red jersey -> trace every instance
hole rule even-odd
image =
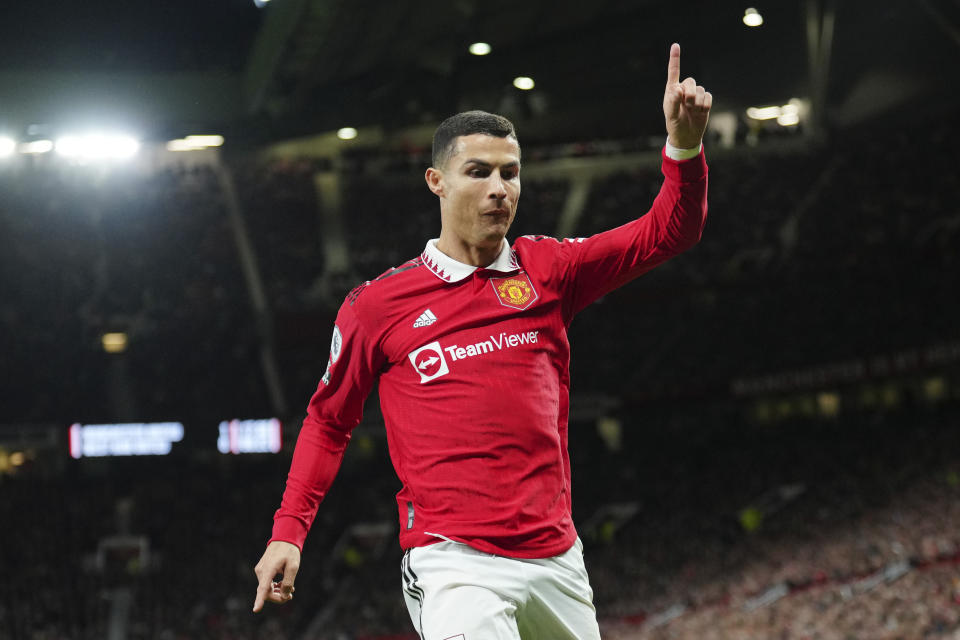
[[[504,245],[495,262],[484,269],[459,263],[437,250],[433,239],[420,256],[352,290],[338,312],[327,369],[310,403],[296,446],[281,506],[276,513],[272,539],[302,545],[318,508],[337,471],[352,429],[359,423],[365,398],[377,380],[391,458],[403,487],[397,495],[401,545],[404,549],[450,539],[489,553],[524,558],[550,557],[568,550],[576,536],[571,514],[571,477],[567,443],[570,351],[566,331],[575,314],[593,301],[698,242],[706,217],[707,168],[702,151],[696,158],[679,162],[663,156],[664,183],[649,212],[632,222],[588,238],[558,240],[542,236],[525,236]]]

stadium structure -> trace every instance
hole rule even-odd
[[[575,509],[604,638],[960,638],[960,260],[960,177],[952,157],[960,97],[953,70],[960,58],[960,10],[948,0],[885,3],[788,0],[767,6],[719,2],[349,2],[342,0],[74,3],[41,0],[0,8],[0,466],[0,639],[259,638],[382,640],[414,637],[401,596],[393,475],[375,393],[306,544],[295,602],[253,616],[254,565],[267,539],[307,400],[323,374],[336,310],[350,288],[417,254],[440,226],[436,201],[423,185],[433,129],[445,116],[471,107],[502,113],[515,121],[523,148],[523,198],[511,236],[587,237],[643,213],[660,186],[661,102],[668,45],[682,43],[682,69],[716,96],[705,146],[710,169],[709,218],[700,245],[585,310],[572,325],[571,451]]]

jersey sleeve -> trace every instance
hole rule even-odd
[[[341,307],[334,328],[326,371],[310,401],[297,441],[280,508],[275,513],[271,541],[280,540],[292,543],[301,548],[321,502],[327,493],[338,471],[353,428],[360,422],[364,402],[371,390],[383,362],[381,352],[371,340],[356,315],[350,300]]]
[[[568,321],[578,312],[597,299],[696,244],[700,239],[707,212],[707,167],[703,151],[690,160],[676,161],[663,154],[662,170],[665,180],[649,211],[644,215],[626,224],[590,237],[565,240],[560,250],[567,254],[560,263],[566,265],[566,272],[561,276],[565,283],[565,314]]]

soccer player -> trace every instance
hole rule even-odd
[[[308,407],[269,544],[254,571],[259,581],[253,610],[292,599],[302,546],[317,509],[333,480],[368,393],[377,380],[392,462],[403,486],[397,497],[404,597],[414,625],[423,640],[519,639],[584,640],[600,638],[580,542],[571,519],[571,479],[567,446],[569,351],[566,330],[576,313],[595,300],[698,242],[706,217],[707,169],[701,145],[713,98],[691,78],[680,81],[680,46],[671,46],[663,105],[667,134],[662,167],[665,181],[649,212],[624,226],[587,238],[558,240],[541,236],[517,238],[512,247],[505,237],[516,214],[520,190],[521,151],[513,125],[503,117],[473,110],[446,119],[434,133],[432,166],[425,173],[427,186],[440,200],[441,230],[419,256],[350,291],[338,313],[326,370]]]

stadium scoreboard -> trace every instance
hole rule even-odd
[[[170,454],[175,443],[183,442],[185,430],[183,422],[143,422],[139,423],[71,424],[68,429],[69,453],[73,459],[90,458],[141,456],[164,456]],[[277,417],[268,419],[226,420],[220,422],[216,446],[222,454],[278,453],[282,447],[282,423]]]

